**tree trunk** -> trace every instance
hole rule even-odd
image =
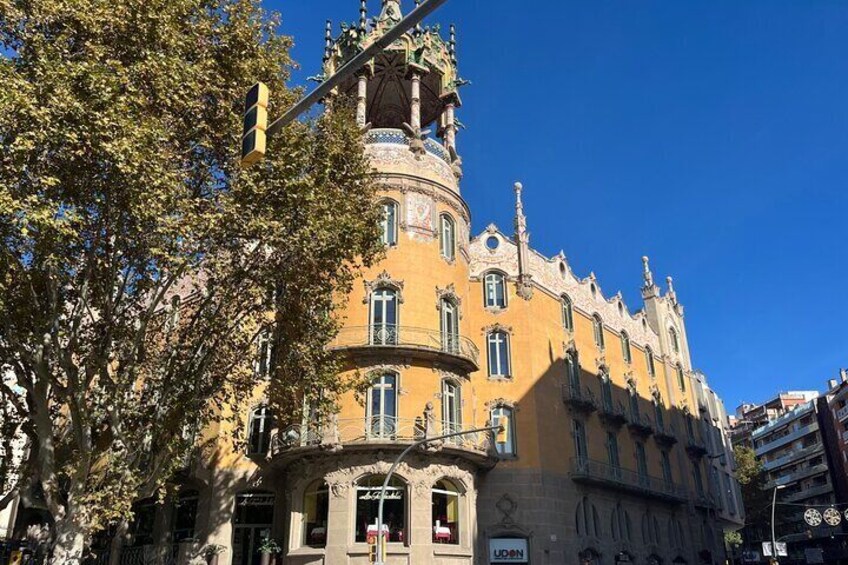
[[[57,526],[57,537],[53,547],[52,555],[49,561],[51,565],[79,565],[82,561],[83,553],[85,549],[85,537],[81,528],[71,520],[69,518]]]
[[[120,565],[121,554],[124,544],[125,538],[129,525],[127,520],[122,520],[119,524],[113,537],[110,542],[109,557],[108,565]]]

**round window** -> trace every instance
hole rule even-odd
[[[486,241],[486,245],[489,249],[494,250],[498,248],[500,242],[498,238],[494,236],[490,236]]]

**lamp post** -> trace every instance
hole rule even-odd
[[[385,495],[392,476],[396,469],[408,453],[414,449],[424,444],[444,439],[475,433],[500,431],[504,428],[500,425],[455,432],[434,437],[425,438],[415,442],[409,446],[397,457],[385,478],[382,486],[378,503],[377,537],[378,541],[377,559],[374,565],[385,565],[383,551],[383,514]]]
[[[776,544],[775,529],[775,515],[777,491],[785,488],[786,485],[776,485],[773,490],[773,496],[771,516],[771,542],[772,556],[774,563],[778,563],[778,553]]]

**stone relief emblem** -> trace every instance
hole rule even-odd
[[[432,236],[434,232],[433,221],[433,216],[434,204],[432,198],[418,193],[411,192],[407,194],[406,203],[406,221],[407,229],[420,234]]]
[[[504,494],[498,501],[495,506],[501,514],[500,523],[505,526],[511,526],[516,523],[513,514],[517,511],[518,505],[514,498],[508,494]]]

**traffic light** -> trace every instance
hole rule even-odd
[[[509,416],[499,416],[497,423],[500,427],[497,431],[496,439],[496,443],[500,444],[504,444],[508,443],[509,439]]]
[[[269,89],[264,83],[259,82],[249,89],[245,102],[241,158],[241,165],[246,168],[265,157],[266,148],[266,131],[268,124],[268,114],[267,110],[269,98]]]

